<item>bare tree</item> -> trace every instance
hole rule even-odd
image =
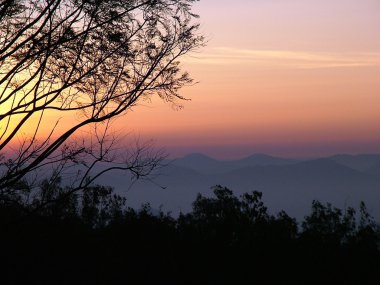
[[[54,166],[54,173],[60,174],[65,167],[80,164],[83,168],[74,180],[73,191],[87,187],[97,176],[112,169],[129,169],[136,177],[148,175],[160,161],[161,155],[154,155],[144,146],[139,146],[122,158],[114,155],[116,138],[105,135],[109,129],[108,121],[125,113],[143,99],[159,96],[165,101],[174,102],[184,98],[178,93],[180,88],[193,82],[187,73],[181,71],[178,59],[202,45],[204,40],[198,33],[198,26],[193,19],[198,17],[190,10],[194,0],[2,0],[0,6],[0,198],[9,197],[21,189],[20,182],[38,176],[37,172],[47,166]],[[76,133],[90,126],[94,129],[92,139],[72,140]],[[111,166],[94,175],[90,172],[98,162],[113,162]],[[76,121],[68,127],[60,128],[61,122],[66,118],[75,116]],[[24,138],[19,138],[22,132],[27,132]],[[101,124],[104,131],[98,131]]]

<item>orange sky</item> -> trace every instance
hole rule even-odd
[[[184,58],[181,65],[200,83],[182,90],[182,95],[192,100],[183,102],[184,109],[177,111],[170,105],[155,99],[150,102],[144,102],[114,123],[115,129],[146,140],[153,139],[157,145],[164,147],[173,157],[193,152],[202,152],[218,158],[235,158],[259,152],[283,156],[313,156],[344,153],[380,152],[380,0],[202,0],[194,5],[195,11],[200,14],[201,31],[208,40],[207,47]]]
[[[152,138],[176,155],[197,151],[202,151],[217,157],[237,157],[257,152],[263,152],[286,156],[304,156],[325,155],[338,152],[356,153],[361,152],[380,152],[380,0],[249,0],[229,1],[205,0],[196,5],[196,10],[201,16],[202,31],[208,39],[207,47],[183,60],[183,65],[200,82],[195,86],[186,88],[181,93],[193,100],[184,103],[185,109],[176,112],[169,106],[155,100],[150,104],[137,108],[123,120],[128,128],[143,137]]]

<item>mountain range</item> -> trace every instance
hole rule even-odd
[[[116,172],[109,173],[98,180],[100,184],[113,186],[117,193],[125,195],[130,206],[138,207],[143,203],[149,202],[153,208],[161,207],[165,211],[169,211],[176,215],[180,212],[186,212],[191,209],[191,205],[198,192],[209,197],[212,193],[211,187],[217,185],[229,187],[237,195],[255,190],[262,192],[264,202],[273,214],[283,209],[290,215],[300,219],[309,212],[313,200],[330,203],[339,208],[343,209],[352,206],[358,209],[360,201],[365,201],[369,212],[380,222],[380,154],[345,155],[337,155],[316,159],[301,160],[276,157],[264,154],[255,154],[239,160],[217,160],[199,153],[172,160],[167,162],[167,166],[163,167],[148,180],[141,180],[130,185],[130,177],[124,173]]]

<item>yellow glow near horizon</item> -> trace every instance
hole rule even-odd
[[[156,141],[159,146],[167,146],[169,152],[176,147],[176,154],[205,150],[212,154],[213,147],[230,151],[218,152],[218,156],[233,156],[258,152],[265,152],[280,155],[296,154],[309,155],[337,152],[380,152],[380,32],[380,2],[376,0],[294,0],[290,1],[246,0],[229,1],[225,0],[205,0],[195,3],[195,11],[200,14],[201,31],[209,41],[207,47],[182,59],[182,67],[190,72],[198,84],[183,89],[180,94],[192,100],[183,102],[185,109],[177,111],[157,98],[142,102],[113,124],[116,130]],[[61,119],[60,125],[63,129],[79,119],[75,115]],[[244,152],[238,149],[244,144]],[[51,112],[51,120],[56,119]]]

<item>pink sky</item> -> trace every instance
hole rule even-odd
[[[184,110],[176,111],[166,104],[155,100],[139,107],[122,119],[129,130],[145,138],[152,138],[174,155],[181,155],[190,152],[201,151],[217,157],[237,157],[259,152],[288,156],[309,156],[339,153],[380,152],[380,0],[241,0],[237,1],[205,0],[195,4],[195,9],[200,15],[201,30],[209,41],[207,47],[183,60],[183,67],[188,70],[199,83],[195,86],[183,89],[182,94],[193,100],[184,104]]]
[[[357,153],[380,152],[380,0],[202,0],[194,5],[194,10],[200,15],[201,31],[208,40],[207,47],[185,57],[182,62],[183,69],[188,70],[199,83],[194,86],[183,88],[182,95],[192,100],[183,102],[184,109],[176,110],[171,105],[154,98],[149,102],[142,102],[114,124],[115,128],[123,133],[146,140],[153,139],[158,147],[164,147],[173,157],[195,152],[201,152],[219,158],[236,158],[255,153],[265,153],[282,156],[317,156],[338,153]],[[69,120],[62,120],[62,126],[80,118],[73,117]]]

